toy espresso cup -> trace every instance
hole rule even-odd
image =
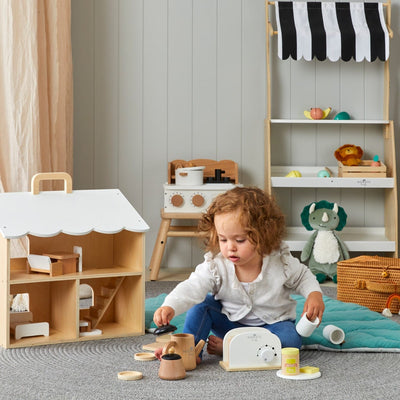
[[[320,323],[318,316],[314,321],[310,321],[307,317],[306,312],[301,318],[297,324],[296,329],[299,335],[303,337],[309,337]]]
[[[170,336],[172,340],[165,345],[163,349],[163,354],[168,354],[171,348],[174,347],[174,352],[182,357],[184,366],[186,371],[192,370],[196,368],[196,358],[200,353],[205,343],[204,340],[200,340],[198,344],[195,347],[194,336],[191,334],[180,333],[182,334],[174,334]]]
[[[339,344],[343,343],[345,338],[345,334],[343,330],[340,328],[336,326],[332,325],[328,325],[324,327],[323,332],[323,336],[332,343],[335,344]]]

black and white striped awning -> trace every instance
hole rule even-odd
[[[308,61],[314,59],[323,60],[327,58],[332,61],[343,60],[348,62],[352,57],[357,61],[373,61],[378,58],[383,62],[389,58],[389,34],[385,21],[382,3],[344,2],[301,2],[281,1],[275,2],[278,37],[278,56],[282,59],[292,58],[296,60],[303,58]]]

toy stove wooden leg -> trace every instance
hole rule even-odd
[[[167,235],[172,221],[170,218],[162,218],[160,226],[155,244],[150,262],[150,268],[151,272],[150,276],[150,280],[154,281],[158,279],[159,270],[164,252],[167,239]]]

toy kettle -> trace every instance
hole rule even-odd
[[[182,357],[184,366],[186,371],[193,370],[197,367],[196,358],[200,353],[205,343],[204,340],[200,340],[195,347],[194,337],[192,334],[184,333],[170,335],[172,340],[165,345],[163,349],[163,354],[167,355],[170,351],[171,348],[173,348],[175,353]]]

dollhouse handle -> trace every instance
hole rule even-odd
[[[64,172],[50,172],[48,173],[38,173],[33,176],[31,182],[31,193],[35,195],[35,194],[39,194],[40,190],[39,189],[41,181],[48,180],[64,180],[64,189],[65,193],[72,193],[72,178],[68,173]]]

